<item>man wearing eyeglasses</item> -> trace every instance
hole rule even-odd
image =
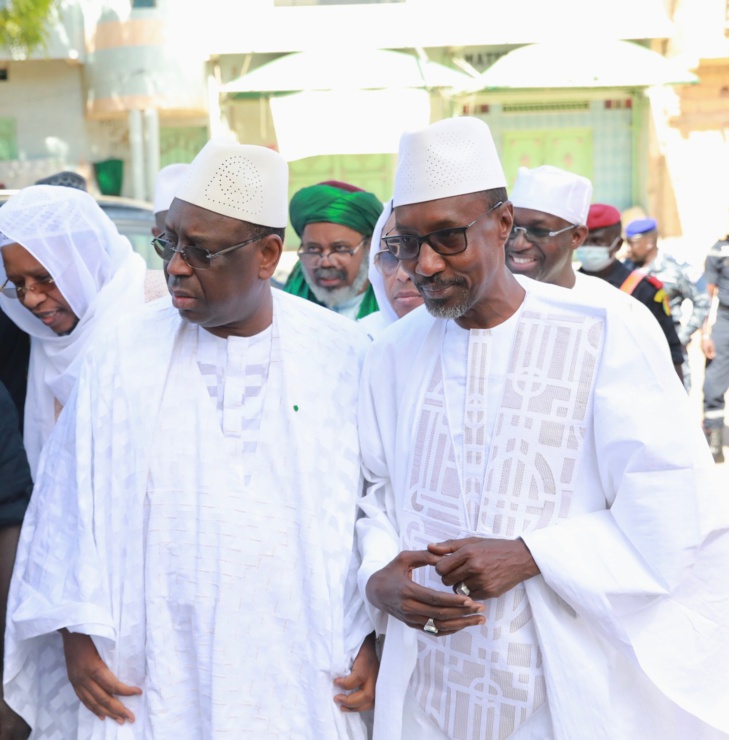
[[[299,260],[286,282],[284,290],[324,306],[350,319],[360,319],[378,310],[378,304],[368,278],[370,238],[383,206],[375,195],[350,184],[337,181],[327,181],[299,190],[290,201],[290,223],[302,241],[298,250]]]
[[[378,740],[467,738],[607,738],[724,737],[729,730],[725,699],[727,634],[721,614],[729,605],[724,565],[729,548],[726,519],[702,508],[720,503],[708,485],[713,464],[670,363],[654,361],[666,354],[664,338],[648,313],[631,323],[627,297],[606,309],[601,292],[571,291],[509,272],[504,249],[515,219],[491,133],[480,119],[464,117],[439,122],[401,137],[394,197],[397,232],[382,239],[422,293],[427,311],[416,310],[396,322],[371,346],[363,373],[359,423],[367,489],[357,527],[362,560],[358,578],[378,633],[385,633],[373,732]],[[584,223],[577,212],[566,224],[524,219],[523,228],[569,233]],[[677,441],[676,424],[686,431]]]
[[[602,289],[605,284],[595,282],[584,274],[591,268],[603,264],[595,259],[596,252],[600,257],[606,248],[596,245],[585,246],[586,240],[591,239],[588,224],[592,186],[589,179],[556,167],[546,165],[531,169],[521,167],[510,199],[514,205],[515,223],[506,245],[507,264],[512,272],[566,288],[593,291]],[[671,353],[671,360],[678,375],[682,379],[683,351],[664,302],[651,311],[656,316],[667,339]],[[587,261],[583,274],[577,274],[573,267],[573,257]],[[619,293],[607,290],[604,301],[612,303],[623,299]],[[630,272],[614,259],[609,268],[613,273]],[[614,252],[619,248],[611,231]],[[656,313],[656,309],[664,315],[661,319]],[[618,216],[618,238],[620,233]]]
[[[369,272],[369,279],[378,302],[379,310],[359,320],[373,341],[392,323],[423,304],[423,299],[410,278],[403,270],[401,264],[387,248],[382,240],[383,236],[393,235],[395,225],[395,214],[392,208],[392,201],[388,200],[373,232]]]
[[[588,231],[585,222],[592,192],[590,180],[549,165],[532,168],[520,167],[511,198],[514,208],[514,225],[506,243],[506,263],[513,273],[527,276],[535,280],[569,288],[574,286],[575,276],[572,266],[573,252],[583,243]]]
[[[358,712],[371,707],[377,665],[372,630],[355,583],[352,560],[357,496],[362,486],[355,406],[362,356],[370,342],[357,324],[271,287],[269,281],[280,256],[287,217],[288,167],[277,152],[213,139],[196,157],[170,208],[155,247],[162,260],[172,300],[149,304],[92,351],[47,447],[22,536],[13,583],[4,678],[7,702],[43,737],[76,738],[101,737],[156,738],[364,738],[366,730]],[[114,732],[108,722],[125,726]]]

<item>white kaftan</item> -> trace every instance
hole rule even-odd
[[[724,574],[728,561],[727,510],[706,484],[711,479],[712,461],[681,384],[666,357],[665,341],[652,316],[618,297],[612,304],[602,292],[596,297],[518,278],[528,293],[518,313],[494,330],[465,332],[418,309],[389,329],[369,352],[360,401],[360,440],[369,489],[361,507],[366,516],[357,523],[361,551],[360,588],[402,549],[422,549],[430,542],[469,536],[524,538],[542,573],[497,598],[486,601],[486,623],[448,637],[432,637],[371,609],[378,631],[386,634],[377,690],[375,740],[417,737],[424,719],[430,721],[432,738],[672,738],[728,737],[729,709],[723,693],[729,682],[729,595]],[[415,580],[447,591],[432,567],[416,570]]]
[[[89,356],[81,381],[52,436],[23,529],[10,598],[5,674],[5,699],[34,727],[33,738],[335,738],[364,738],[360,716],[342,713],[333,702],[333,678],[346,674],[370,626],[356,588],[351,555],[357,498],[361,483],[356,427],[356,398],[361,357],[369,341],[356,324],[301,299],[274,290],[274,319],[271,328],[254,338],[218,340],[180,318],[172,308],[150,307],[140,318],[124,324],[114,342]],[[103,659],[121,681],[143,688],[143,696],[123,700],[138,717],[133,725],[99,721],[78,702],[65,676],[58,628],[91,634]]]

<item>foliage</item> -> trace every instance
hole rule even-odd
[[[45,45],[48,35],[49,22],[57,0],[0,0],[0,47],[10,49],[13,55],[28,55],[34,50]]]

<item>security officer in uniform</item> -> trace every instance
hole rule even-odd
[[[718,295],[718,304],[715,323],[711,327],[709,316],[705,321],[702,332],[702,349],[707,360],[703,391],[704,397],[704,427],[715,462],[724,462],[723,443],[724,411],[725,406],[724,397],[729,387],[729,235],[715,244],[710,250],[705,262],[705,276],[709,296],[712,301]]]
[[[684,361],[684,350],[676,330],[666,292],[661,282],[653,276],[645,274],[639,270],[632,271],[617,259],[616,255],[623,243],[620,212],[612,206],[603,204],[594,204],[590,206],[587,220],[588,234],[582,246],[576,250],[575,257],[581,264],[580,272],[603,279],[615,287],[631,295],[645,305],[657,319],[668,341],[674,366],[679,376],[683,379],[682,368]]]
[[[686,389],[690,390],[690,374],[686,348],[694,332],[701,328],[710,308],[710,302],[704,278],[687,264],[680,262],[670,255],[658,251],[657,243],[658,233],[656,220],[649,218],[631,221],[626,228],[626,239],[629,249],[629,258],[625,263],[630,270],[639,269],[661,281],[667,294],[676,330],[684,350],[683,378]],[[683,322],[683,301],[688,298],[692,305],[691,312]]]

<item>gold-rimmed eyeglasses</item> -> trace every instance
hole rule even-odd
[[[0,286],[0,293],[7,297],[22,300],[27,292],[47,293],[55,286],[55,281],[53,277],[50,276],[37,280],[33,283],[17,286],[8,279]]]

